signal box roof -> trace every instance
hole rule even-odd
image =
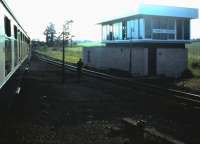
[[[137,9],[133,11],[124,17],[123,16],[115,18],[108,20],[106,20],[98,24],[110,23],[108,22],[110,22],[122,19],[132,17],[136,17],[140,15],[153,16],[161,16],[174,17],[181,18],[194,19],[198,18],[198,9],[194,8],[177,7],[173,6],[168,6],[154,5],[150,5],[142,4],[144,5],[139,5],[139,7],[135,8]]]

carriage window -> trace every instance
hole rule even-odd
[[[23,33],[21,31],[21,56],[23,59],[24,54],[23,56]]]
[[[18,32],[18,42],[19,54],[19,58],[21,58],[21,33],[19,29]]]
[[[87,51],[87,62],[90,63],[90,51]]]
[[[23,36],[22,32],[20,32],[21,36],[21,42],[23,40]]]
[[[17,28],[14,24],[14,38],[17,39]]]
[[[9,74],[11,70],[12,62],[12,53],[11,44],[11,40],[10,39],[6,39],[5,42],[5,75]]]
[[[14,65],[16,66],[18,63],[18,53],[17,40],[17,28],[14,24],[14,39],[15,37],[14,44]]]
[[[5,75],[9,74],[11,70],[12,64],[12,52],[11,43],[11,39],[9,38],[6,38],[5,41]],[[10,21],[5,15],[4,20],[4,22],[5,34],[9,37],[11,36],[11,28]]]
[[[12,36],[11,35],[11,26],[10,21],[6,16],[4,18],[4,22],[5,32],[8,37]]]

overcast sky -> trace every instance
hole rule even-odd
[[[136,5],[144,3],[145,4],[151,4],[168,5],[186,7],[196,8],[200,9],[200,0],[5,0],[17,18],[24,28],[28,33],[32,39],[37,39],[44,40],[45,38],[43,34],[44,31],[49,22],[51,22],[55,24],[57,32],[59,33],[62,26],[65,20],[74,20],[73,27],[73,33],[77,39],[81,39],[100,40],[101,34],[100,27],[96,24],[104,19],[111,17],[115,17],[124,14],[129,13],[133,10]],[[192,20],[191,31],[191,38],[200,38],[200,19]]]

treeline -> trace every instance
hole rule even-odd
[[[197,39],[192,39],[192,42],[200,42],[200,38],[195,38]]]

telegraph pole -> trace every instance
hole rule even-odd
[[[65,41],[64,28],[63,31],[63,57],[62,70],[62,83],[66,82],[65,81],[65,73],[64,75],[65,71]]]
[[[74,22],[73,21],[73,20],[68,21],[68,19],[63,26],[63,33],[62,31],[63,39],[63,50],[62,48],[63,54],[63,55],[62,59],[63,57],[62,62],[62,82],[64,85],[65,79],[65,37],[68,38],[70,34],[69,29],[69,24]]]

